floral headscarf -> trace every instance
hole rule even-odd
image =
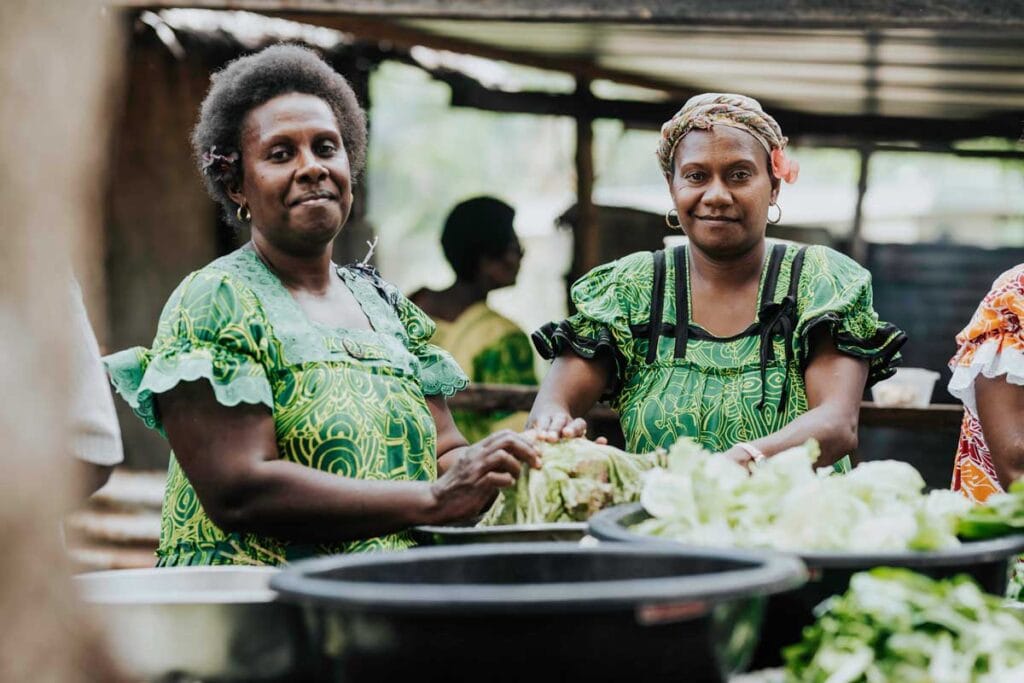
[[[773,176],[789,183],[795,183],[799,172],[799,164],[785,156],[784,150],[788,142],[775,119],[765,112],[757,100],[742,95],[722,93],[706,93],[690,98],[674,116],[662,126],[657,155],[662,170],[669,176],[672,172],[674,151],[680,140],[693,129],[710,130],[717,124],[744,130],[760,142],[770,156]]]

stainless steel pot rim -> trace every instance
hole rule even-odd
[[[73,582],[82,600],[88,603],[118,605],[203,605],[218,604],[229,605],[270,603],[277,599],[277,593],[268,587],[270,578],[281,570],[274,567],[228,566],[224,565],[113,570],[85,573],[73,577]]]
[[[638,546],[615,545],[584,548],[575,543],[551,543],[487,544],[425,548],[357,556],[337,556],[304,561],[272,578],[271,585],[285,601],[345,608],[355,612],[426,613],[439,612],[484,614],[538,612],[592,612],[634,608],[649,605],[687,603],[713,603],[756,597],[795,588],[807,580],[803,564],[795,557],[701,548],[642,548]],[[470,558],[492,555],[506,557],[556,554],[567,555],[630,555],[642,562],[644,557],[690,557],[750,562],[752,567],[706,574],[659,578],[639,578],[604,581],[519,584],[404,584],[319,578],[314,574],[347,567],[379,565],[382,560],[388,563],[413,563],[434,559]]]
[[[809,551],[778,549],[744,549],[754,553],[780,553],[799,557],[809,569],[824,568],[850,568],[893,565],[904,567],[925,567],[946,566],[964,563],[982,563],[1003,560],[1024,551],[1024,534],[1017,534],[994,539],[979,541],[964,541],[960,546],[938,551],[912,551],[865,553],[830,551]],[[633,532],[624,526],[623,520],[644,513],[641,503],[633,503],[602,510],[590,520],[589,532],[600,540],[639,545],[692,548],[696,546],[669,539],[647,536]]]

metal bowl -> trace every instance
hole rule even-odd
[[[147,680],[188,678],[206,681],[251,681],[286,680],[300,672],[303,630],[300,611],[279,601],[268,583],[279,570],[273,568],[218,566],[137,569],[88,573],[73,577],[80,597],[92,607],[98,621],[105,627],[110,645],[127,673]]]
[[[459,525],[425,525],[412,528],[413,537],[422,545],[445,545],[475,543],[540,542],[563,541],[579,541],[586,535],[588,526],[586,522],[569,522],[561,523],[523,524],[480,527],[470,523]]]
[[[1024,533],[991,540],[964,542],[961,546],[940,551],[918,552],[913,551],[868,553],[808,551],[793,552],[807,567],[810,580],[797,590],[772,596],[768,603],[761,643],[753,661],[755,667],[778,666],[781,662],[780,648],[799,641],[804,627],[814,622],[813,609],[826,598],[846,592],[851,575],[878,566],[904,567],[938,579],[968,573],[987,592],[1001,596],[1007,588],[1009,559],[1024,551]],[[653,537],[633,532],[629,527],[651,517],[639,503],[610,507],[590,519],[589,534],[602,541],[612,541],[658,547],[694,547],[668,539]]]
[[[640,680],[681,680],[720,681],[743,665],[756,641],[764,595],[792,588],[805,579],[802,564],[794,558],[734,551],[629,547],[615,544],[586,549],[575,543],[517,543],[439,547],[318,559],[296,564],[271,581],[283,599],[303,606],[319,650],[325,678],[350,682],[393,680],[440,681],[485,679],[489,681]]]

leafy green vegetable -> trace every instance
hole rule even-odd
[[[847,593],[832,597],[817,607],[818,621],[804,630],[802,642],[785,649],[787,680],[791,683],[1017,683],[1024,681],[1024,619],[998,598],[985,594],[967,575],[939,581],[903,569],[881,568],[853,575]]]
[[[1007,492],[992,495],[985,502],[974,507],[961,518],[959,526],[959,536],[968,539],[985,539],[1013,533],[1024,533],[1024,478],[1012,483]]]
[[[610,505],[636,501],[640,495],[642,473],[659,464],[659,454],[630,454],[613,447],[580,438],[538,445],[542,455],[542,469],[524,469],[515,486],[503,490],[478,525],[483,526],[583,521],[599,510]]]
[[[862,464],[843,475],[834,475],[831,468],[814,469],[820,450],[813,440],[769,458],[749,473],[737,463],[705,451],[687,438],[670,448],[667,467],[655,469],[645,475],[640,501],[652,518],[633,526],[634,531],[691,543],[799,550],[867,551],[933,550],[959,545],[956,534],[958,518],[972,505],[962,495],[949,491],[935,491],[925,496],[923,479],[911,465],[896,461],[875,461]]]

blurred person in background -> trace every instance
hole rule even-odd
[[[1024,263],[1002,274],[982,300],[968,324],[955,338],[959,349],[949,363],[952,374],[948,387],[950,393],[964,404],[964,414],[953,471],[952,487],[976,503],[985,502],[992,494],[1004,492],[1014,482],[1024,477]],[[1015,566],[1014,577],[1010,584],[1009,596],[1019,600],[1024,598],[1024,557]]]
[[[892,375],[905,334],[879,319],[873,308],[870,274],[848,257],[822,246],[806,246],[766,240],[766,225],[782,218],[777,202],[782,182],[795,182],[798,168],[784,153],[788,141],[775,120],[755,100],[741,95],[709,93],[693,97],[663,127],[657,155],[673,203],[665,222],[685,233],[689,243],[662,251],[636,253],[594,269],[574,284],[570,293],[578,313],[563,321],[547,324],[533,335],[540,355],[554,361],[534,404],[529,425],[550,439],[581,435],[587,427],[581,417],[603,396],[619,413],[628,449],[635,453],[668,447],[681,437],[692,437],[704,447],[748,466],[813,438],[820,443],[822,464],[834,464],[856,447],[860,401],[866,385]]]
[[[528,337],[517,325],[488,306],[486,297],[492,291],[514,285],[520,268],[523,251],[513,227],[515,212],[511,206],[493,197],[482,196],[463,201],[454,207],[446,220],[441,240],[445,256],[456,275],[455,283],[443,290],[420,289],[409,298],[433,319],[437,327],[432,341],[449,352],[473,383],[532,385],[537,383],[532,349]],[[486,414],[455,410],[454,418],[461,432],[470,440],[480,439],[503,428],[521,431],[525,425],[527,413],[494,412]]]
[[[354,181],[363,165],[366,151],[366,117],[347,81],[310,50],[282,44],[236,60],[214,75],[193,134],[194,153],[209,192],[232,224],[251,226],[251,242],[186,277],[166,303],[151,348],[128,349],[105,359],[115,387],[145,423],[165,434],[172,446],[157,565],[278,564],[316,555],[411,547],[409,527],[471,518],[489,504],[499,489],[513,484],[522,466],[539,466],[539,453],[524,436],[504,430],[470,446],[454,424],[445,400],[468,382],[448,353],[429,342],[435,327],[427,316],[365,263],[341,267],[331,261],[333,244],[351,213]]]
[[[87,314],[78,283],[73,278],[70,282],[71,296],[69,304],[71,311],[67,329],[72,356],[69,398],[71,402],[70,449],[76,461],[83,494],[90,495],[105,484],[115,466],[123,461],[123,449],[120,430],[109,383],[101,361],[99,345]]]

